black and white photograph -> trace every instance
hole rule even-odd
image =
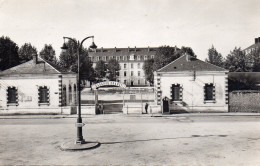
[[[0,0],[0,165],[60,165],[115,166],[260,166],[260,0],[254,0],[50,0]]]

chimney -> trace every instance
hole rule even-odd
[[[128,45],[128,52],[130,52],[130,47]]]
[[[256,45],[259,41],[259,38],[255,38],[255,43]]]
[[[189,54],[185,53],[186,57],[186,59],[189,63],[191,60],[191,56]]]
[[[103,47],[101,47],[101,52],[103,52]]]
[[[38,59],[37,54],[33,54],[32,57],[33,55],[33,63],[36,64],[38,63]]]
[[[115,52],[117,52],[116,46],[115,48]]]
[[[148,52],[150,52],[150,47],[148,45]]]
[[[136,51],[136,45],[135,47],[135,53]]]

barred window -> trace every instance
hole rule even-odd
[[[210,100],[215,100],[215,88],[213,84],[205,84],[204,89],[204,97],[205,101]]]
[[[41,87],[43,86],[39,87],[38,91],[39,97],[39,103],[49,103],[49,89],[45,86]]]
[[[181,84],[173,84],[171,88],[171,92],[172,96],[171,94],[172,100],[173,101],[182,101],[182,89],[180,85]]]
[[[18,92],[16,87],[8,87],[7,92],[7,103],[10,104],[18,104]]]

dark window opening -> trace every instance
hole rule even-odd
[[[8,87],[7,93],[8,91],[7,98],[7,103],[10,104],[16,104],[19,102],[17,100],[18,96],[17,89],[14,87]]]
[[[172,101],[180,101],[181,100],[180,96],[180,92],[181,88],[179,84],[175,85],[172,85],[172,89],[171,87],[172,92],[172,96],[170,97],[172,97]]]

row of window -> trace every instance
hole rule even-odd
[[[121,60],[122,61],[126,61],[130,59],[130,56],[98,56],[94,57],[89,57],[91,61],[98,61],[100,60],[107,61],[111,59],[115,59],[119,61]],[[133,60],[146,60],[150,58],[154,59],[152,58],[154,58],[154,55],[147,55],[141,56],[143,55],[138,55],[136,56],[137,55],[133,56]]]
[[[137,66],[138,69],[142,68],[141,67],[140,63],[138,63]],[[131,68],[133,69],[134,68],[134,64],[132,62],[131,64]],[[127,68],[127,64],[125,62],[124,67],[125,70]]]
[[[50,102],[50,96],[49,98],[50,91],[48,87],[46,86],[39,86],[38,89],[38,103],[39,105],[44,104],[49,104]],[[7,92],[7,105],[18,105],[18,91],[17,87],[8,87]],[[74,85],[74,87],[69,86],[69,103],[75,102],[76,104],[76,85]],[[62,89],[62,104],[63,106],[67,105],[67,98],[66,87],[65,85]],[[74,101],[72,101],[72,94],[74,94]],[[74,93],[71,92],[74,91]]]
[[[18,105],[18,91],[17,87],[8,87],[7,92],[7,104],[10,105]],[[39,87],[38,88],[38,103],[41,104],[49,104],[49,88],[45,86],[41,86]]]
[[[182,101],[183,89],[180,84],[173,84],[171,88],[171,95],[172,101]],[[204,101],[215,101],[215,86],[212,84],[205,84],[204,89]]]
[[[130,76],[134,76],[134,71],[131,71],[130,74]],[[127,77],[127,71],[124,71],[124,77]],[[141,71],[138,71],[137,76],[141,76]]]

